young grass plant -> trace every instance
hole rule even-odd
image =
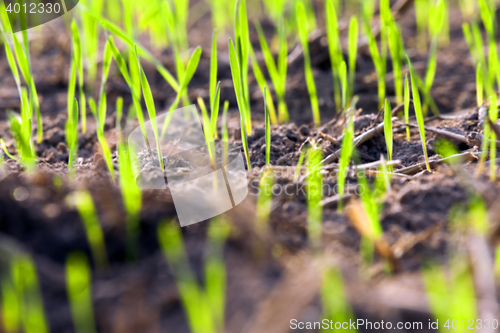
[[[341,110],[342,107],[341,100],[339,68],[343,58],[338,28],[338,20],[333,0],[328,0],[325,2],[326,22],[326,26],[331,67],[332,67],[334,94],[337,110]],[[351,48],[351,32],[350,30],[349,41],[349,45]]]
[[[322,150],[312,148],[309,152],[307,158],[307,173],[305,190],[306,188],[306,198],[308,213],[308,228],[309,240],[312,244],[317,245],[321,242],[322,222],[322,207],[320,203],[323,198],[323,179],[320,168],[320,164],[322,159]]]
[[[35,166],[36,162],[35,157],[36,157],[32,139],[32,111],[31,106],[28,100],[28,94],[26,88],[21,89],[22,96],[21,103],[21,114],[20,118],[17,114],[10,112],[7,115],[11,133],[15,140],[17,150],[21,152],[20,163],[26,166],[30,170]]]
[[[172,223],[162,222],[158,228],[158,236],[161,247],[175,278],[181,301],[185,310],[189,325],[193,333],[215,333],[217,321],[212,305],[215,303],[221,304],[214,299],[219,300],[224,297],[220,293],[209,298],[208,293],[200,287],[189,265],[189,260],[186,253],[180,229]],[[223,266],[218,269],[225,269]],[[224,313],[219,310],[219,314]]]
[[[102,229],[92,197],[88,191],[80,191],[72,194],[69,198],[70,204],[76,207],[82,220],[93,258],[95,266],[99,269],[107,268],[108,264],[107,253]]]
[[[467,258],[452,258],[448,272],[445,272],[441,267],[436,265],[425,268],[422,272],[424,284],[429,301],[430,309],[433,317],[439,321],[440,332],[445,332],[454,326],[453,322],[458,322],[461,329],[463,320],[467,323],[468,319],[477,316],[476,300],[473,277],[467,266],[468,262]]]
[[[496,149],[497,151],[496,145],[497,139],[496,134],[494,130],[490,131],[491,138],[490,143],[490,179],[492,182],[496,180]],[[497,97],[496,93],[493,93],[490,98],[490,106],[488,114],[490,122],[495,125],[498,118],[498,112]]]
[[[319,107],[316,86],[314,79],[311,62],[308,43],[309,26],[303,2],[297,2],[296,7],[296,15],[299,38],[302,46],[304,58],[304,69],[305,77],[310,99],[314,122],[316,126],[319,126],[321,123]]]
[[[359,28],[358,20],[356,16],[352,16],[350,20],[349,29],[348,41],[349,59],[348,58],[349,66],[349,94],[348,98],[349,100],[353,97],[354,91],[355,78],[356,64],[358,44]]]
[[[257,224],[256,229],[263,235],[265,235],[268,225],[269,218],[271,213],[272,201],[273,194],[272,190],[274,183],[274,173],[272,169],[265,167],[262,172],[259,183],[259,189],[257,201],[256,212],[256,220]]]
[[[404,89],[404,114],[405,124],[409,124],[409,119],[410,99],[410,90],[409,85],[408,76],[409,75],[405,74]],[[410,129],[408,126],[406,127],[407,141],[410,141]]]
[[[79,31],[75,21],[73,21],[71,25],[72,34],[73,56],[73,60],[76,64],[76,70],[78,74],[79,95],[80,101],[81,116],[82,130],[83,133],[86,133],[86,105],[84,89],[84,83],[83,60],[81,40]]]
[[[243,95],[243,89],[241,84],[240,71],[241,73],[240,67],[234,46],[233,41],[229,38],[229,49],[230,65],[233,83],[237,101],[238,106],[240,113],[242,142],[247,163],[248,169],[251,170],[247,137],[247,131],[248,127],[246,122],[249,117],[246,113],[249,111],[246,106]]]
[[[29,256],[22,254],[16,254],[11,260],[10,265],[11,277],[14,285],[16,296],[19,301],[20,317],[24,333],[49,333],[48,324],[45,317],[42,297],[40,290],[35,264],[33,260]]]
[[[83,253],[76,252],[69,255],[66,261],[66,276],[68,296],[70,304],[74,326],[77,333],[91,333],[96,332],[93,311],[91,285],[91,273],[88,260]]]
[[[158,160],[160,166],[161,171],[164,169],[163,160],[161,149],[160,142],[156,120],[156,110],[151,90],[146,76],[142,68],[140,61],[138,50],[136,45],[135,49],[135,53],[139,71],[140,72],[142,93],[145,101],[149,116],[152,129],[155,137]],[[180,96],[181,92],[177,95]]]
[[[381,42],[381,51],[379,51],[376,40],[371,30],[371,28],[365,18],[365,32],[367,36],[369,49],[371,54],[378,80],[378,98],[379,104],[378,108],[381,109],[383,106],[386,93],[385,75],[386,73],[386,44]],[[382,31],[382,40],[385,41],[385,32],[383,26]]]
[[[250,135],[252,132],[249,92],[248,79],[248,62],[250,43],[248,23],[247,15],[246,0],[237,0],[235,6],[235,41],[237,61],[238,66],[234,68],[238,70],[239,83],[241,92],[240,101],[238,103],[239,107],[244,109],[245,119],[243,123],[246,129],[246,134]]]
[[[225,295],[226,293],[226,273],[224,261],[224,245],[230,233],[230,226],[228,222],[222,218],[216,218],[211,221],[208,231],[207,238],[207,243],[209,250],[205,258],[205,284],[206,294],[211,307],[214,324],[217,332],[224,332]]]
[[[391,53],[392,63],[393,65],[394,83],[396,99],[396,102],[399,106],[403,101],[402,72],[402,57],[401,50],[404,48],[401,44],[402,39],[400,31],[398,27],[395,22],[389,27],[388,33],[389,33],[388,39],[389,49]]]
[[[121,126],[123,102],[121,97],[117,99],[116,108],[117,119],[116,119],[118,138],[119,175],[120,175],[119,181],[125,209],[127,214],[127,255],[130,260],[137,258],[138,252],[137,241],[138,243],[140,216],[142,201],[142,194],[140,189],[135,180],[130,159],[130,147],[125,144]]]
[[[270,166],[270,160],[271,140],[271,132],[270,115],[268,110],[266,101],[267,99],[267,88],[264,88],[264,99],[265,119],[265,132],[266,152],[266,164]]]
[[[322,271],[321,299],[323,308],[323,314],[322,318],[325,318],[334,322],[347,322],[354,321],[355,319],[352,309],[348,301],[345,291],[344,283],[341,271],[338,267],[333,266],[323,268]],[[356,330],[348,328],[348,329],[342,331],[351,332],[356,332]],[[323,330],[324,332],[328,330]]]
[[[426,167],[428,171],[431,171],[428,158],[425,135],[424,120],[418,87],[416,83],[415,75],[413,67],[411,61],[407,55],[407,59],[410,69],[410,75],[412,91],[413,103],[416,117],[420,134],[424,156],[425,157]]]
[[[285,99],[286,90],[287,60],[287,54],[288,50],[286,36],[283,20],[281,17],[279,24],[278,36],[279,38],[279,48],[277,62],[276,64],[273,57],[260,24],[256,20],[255,25],[267,69],[277,95],[278,103],[278,116],[280,122],[289,122],[289,117],[288,110]],[[270,108],[271,114],[271,121],[273,125],[277,124],[277,120],[273,109]],[[273,105],[271,98],[268,103],[268,106]]]
[[[212,131],[214,135],[214,139],[218,137],[217,130],[217,122],[219,109],[220,99],[220,83],[221,82],[217,83],[217,37],[216,30],[214,30],[212,40],[212,46],[210,64],[210,80],[209,84],[210,92],[211,121]]]
[[[263,95],[264,95],[264,90],[267,86],[267,83],[263,73],[262,72],[258,63],[253,47],[250,46],[249,51],[250,49],[250,54],[252,69],[254,73],[255,78]],[[273,103],[272,98],[267,100],[266,106],[269,110],[271,115],[271,119],[274,125],[278,123],[278,119],[276,114],[276,110]]]
[[[387,99],[385,100],[384,115],[384,133],[386,142],[388,157],[389,160],[392,160],[393,150],[393,140],[392,119],[392,111],[389,100]]]
[[[21,314],[21,308],[20,299],[17,294],[14,286],[12,282],[8,277],[4,277],[1,281],[0,287],[1,295],[1,307],[2,321],[3,327],[7,333],[14,333],[19,332],[22,319]]]
[[[339,200],[338,207],[338,212],[341,212],[343,208],[343,199],[345,188],[345,182],[347,175],[349,165],[354,147],[353,143],[354,135],[354,106],[349,110],[347,125],[345,129],[341,148],[337,181]]]
[[[77,130],[79,110],[76,98],[72,104],[72,110],[68,114],[68,119],[66,123],[65,129],[66,137],[66,142],[69,149],[69,154],[68,169],[72,169],[75,159],[77,158],[78,144],[78,132]]]

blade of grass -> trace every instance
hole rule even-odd
[[[308,89],[311,105],[313,115],[313,119],[316,126],[318,126],[321,124],[319,107],[317,94],[316,90],[316,86],[312,70],[311,61],[309,52],[308,39],[309,27],[303,2],[297,2],[296,6],[297,24],[298,32],[300,41],[302,46],[304,58],[304,67],[306,83]]]
[[[266,151],[266,164],[268,165],[270,164],[270,160],[271,140],[271,132],[270,117],[266,102],[267,96],[267,88],[264,88],[264,99],[265,119],[265,131]]]
[[[354,147],[353,143],[354,135],[354,119],[353,121],[354,113],[352,107],[350,112],[349,112],[347,125],[345,129],[344,134],[342,141],[339,164],[339,169],[337,178],[338,194],[339,195],[338,212],[341,212],[343,208],[343,199],[345,187],[345,181],[347,176],[348,168],[351,158]]]
[[[388,157],[389,160],[392,160],[393,146],[393,140],[392,119],[392,111],[389,100],[387,99],[385,100],[384,115],[384,133],[386,142]]]
[[[418,87],[416,83],[414,70],[411,62],[407,54],[407,59],[410,69],[411,86],[412,88],[413,103],[414,107],[422,143],[422,147],[424,154],[427,170],[431,171],[428,159],[426,144],[425,134],[424,121],[420,99]]]
[[[72,194],[69,199],[70,203],[75,206],[82,220],[91,251],[94,263],[98,269],[103,269],[108,267],[108,263],[106,247],[103,233],[92,197],[88,191],[79,191]]]
[[[404,93],[404,111],[405,123],[408,124],[409,122],[409,118],[410,98],[410,92],[409,85],[408,76],[409,75],[405,74]],[[410,131],[409,127],[406,127],[407,141],[410,141]]]
[[[68,294],[70,303],[74,326],[77,333],[89,333],[96,332],[93,311],[91,285],[91,274],[88,260],[84,254],[76,252],[69,255],[66,261],[66,277]]]
[[[308,225],[309,243],[317,245],[321,242],[322,224],[322,207],[320,203],[323,198],[323,179],[319,165],[322,159],[322,149],[313,149],[309,151],[307,158],[308,172],[306,180],[306,198],[308,213]]]
[[[349,90],[350,94],[347,99],[351,99],[354,91],[356,64],[357,55],[358,41],[359,30],[357,16],[352,16],[350,20],[349,29],[348,43],[349,57]]]

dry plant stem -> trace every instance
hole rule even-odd
[[[475,145],[476,143],[475,141],[471,141],[470,139],[463,135],[458,134],[444,130],[425,126],[425,130],[439,135],[465,143],[471,146]],[[406,124],[402,122],[397,122],[395,123],[402,126],[406,126],[414,128],[418,128],[417,124],[410,123]]]
[[[453,155],[446,158],[434,160],[430,160],[429,163],[432,168],[438,165],[451,159],[452,160],[458,158],[464,158],[468,161],[476,161],[482,153],[480,152],[463,152],[465,153],[457,154]],[[425,162],[421,162],[421,163],[397,170],[395,172],[396,174],[400,174],[413,175],[425,169],[426,165]]]
[[[367,131],[356,137],[353,141],[354,148],[355,147],[356,147],[363,143],[372,138],[378,133],[382,132],[384,128],[384,123],[380,123],[375,127]],[[337,160],[340,156],[341,148],[340,148],[332,154],[326,157],[320,164],[328,164],[333,162]],[[397,117],[393,117],[392,120],[393,122],[397,120]]]
[[[340,144],[340,142],[336,139],[329,135],[322,132],[320,132],[319,135],[325,139],[327,140],[334,145],[339,146]]]

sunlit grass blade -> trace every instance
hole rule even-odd
[[[264,91],[264,99],[265,119],[265,131],[266,151],[266,164],[270,165],[270,160],[271,140],[271,128],[269,111],[268,110],[266,101],[267,97],[267,88],[265,88]]]
[[[319,165],[322,159],[322,149],[312,149],[308,151],[307,160],[307,173],[305,190],[306,188],[306,197],[308,216],[308,228],[309,240],[311,244],[318,245],[321,240],[322,226],[322,218],[323,216],[322,207],[320,203],[323,198],[323,178]]]
[[[419,90],[415,79],[415,75],[413,67],[411,61],[407,55],[407,59],[410,69],[411,86],[412,90],[413,104],[421,138],[422,147],[424,154],[426,165],[427,171],[431,171],[428,158],[425,135],[424,120],[423,116],[421,103],[420,99]]]
[[[347,176],[348,168],[351,158],[354,147],[353,143],[354,133],[354,109],[349,111],[347,123],[342,141],[341,151],[340,156],[339,164],[339,168],[337,176],[337,183],[339,199],[338,207],[338,211],[341,212],[343,208],[343,199],[345,188],[345,181]]]
[[[22,254],[16,254],[11,260],[10,265],[11,277],[15,287],[16,293],[20,303],[20,309],[23,331],[26,333],[49,333],[49,328],[45,314],[44,308],[35,262],[28,255]]]
[[[247,110],[243,98],[243,94],[241,85],[240,72],[240,65],[239,65],[234,45],[231,39],[229,39],[229,51],[231,72],[233,81],[234,88],[239,109],[240,113],[240,117],[242,137],[242,142],[249,171],[251,168],[247,138],[247,126],[245,122],[248,117],[246,115]]]
[[[80,35],[78,28],[74,19],[71,25],[72,35],[72,39],[74,59],[78,75],[79,93],[81,114],[82,132],[86,134],[86,103],[84,89],[84,72],[82,48],[81,42]]]
[[[213,32],[212,41],[212,45],[210,63],[210,80],[209,84],[210,94],[210,106],[212,107],[215,99],[217,82],[217,32],[215,29]],[[214,113],[214,109],[212,108],[211,111],[212,115]]]
[[[341,102],[341,98],[339,75],[338,70],[343,57],[342,54],[342,49],[340,44],[340,40],[338,28],[338,21],[336,12],[333,0],[328,0],[325,2],[326,22],[326,26],[328,42],[328,46],[332,71],[333,78],[334,96],[336,102],[336,106],[337,110],[340,110],[342,106]],[[350,47],[353,45],[349,39]]]
[[[116,118],[118,137],[118,154],[119,164],[118,164],[120,179],[119,177],[120,189],[122,194],[125,210],[127,214],[127,255],[130,260],[136,259],[138,255],[138,243],[140,216],[142,201],[142,193],[134,177],[130,157],[130,147],[124,143],[121,125],[123,102],[121,97],[117,99],[116,107],[117,119]]]
[[[410,90],[409,85],[408,76],[409,75],[405,74],[404,89],[404,114],[405,124],[409,124],[409,119],[410,99]],[[407,141],[410,141],[410,128],[406,126]]]
[[[142,68],[137,47],[135,49],[135,53],[141,78],[141,85],[142,91],[148,112],[151,124],[152,129],[155,137],[158,160],[161,170],[164,169],[162,152],[161,151],[160,140],[158,135],[158,131],[156,119],[156,110],[151,90],[146,76]]]
[[[226,100],[224,103],[223,111],[222,124],[222,141],[224,142],[228,142],[229,138],[227,122],[227,114],[229,106],[229,101]]]
[[[2,316],[3,327],[7,333],[12,333],[19,332],[21,321],[21,317],[20,300],[17,294],[13,284],[8,277],[4,277],[1,279],[0,290],[1,294],[0,305],[1,305],[0,309]]]
[[[350,94],[347,99],[349,99],[353,96],[354,92],[355,77],[356,65],[357,54],[358,44],[358,38],[359,32],[358,21],[356,16],[352,16],[350,20],[349,29],[348,45],[349,55],[349,90]]]
[[[484,79],[483,78],[483,73],[481,63],[479,63],[476,70],[476,92],[477,106],[480,107],[483,103],[483,91],[484,93],[483,83]]]
[[[339,77],[341,84],[342,96],[341,101],[342,99],[342,112],[346,112],[347,103],[347,99],[349,94],[348,91],[349,89],[348,84],[347,69],[345,61],[340,62],[339,72],[338,70]]]
[[[211,303],[204,290],[200,288],[194,275],[189,265],[189,260],[186,253],[181,233],[178,227],[174,226],[173,223],[162,222],[158,228],[158,233],[159,243],[172,271],[179,291],[181,301],[185,311],[192,333],[216,333],[214,319],[211,307]]]
[[[70,303],[74,326],[77,333],[89,333],[96,332],[94,318],[92,302],[91,279],[91,273],[88,261],[85,255],[82,253],[77,252],[69,255],[66,261],[66,276],[68,296]]]
[[[203,124],[203,128],[206,142],[210,157],[212,164],[213,167],[215,167],[215,161],[216,155],[215,157],[214,142],[214,136],[212,132],[212,129],[207,109],[203,100],[201,97],[198,97],[197,100],[202,113]]]
[[[325,318],[334,322],[345,323],[356,321],[350,305],[348,301],[341,271],[338,267],[324,267],[322,271],[321,298],[323,310],[322,318]],[[347,327],[341,331],[348,332],[356,332],[356,330]]]
[[[297,2],[296,6],[296,10],[298,30],[299,38],[302,46],[304,58],[304,69],[306,84],[308,89],[311,105],[313,115],[313,119],[316,126],[318,126],[321,124],[320,113],[317,94],[312,68],[310,56],[309,52],[308,39],[309,27],[303,2]]]
[[[84,227],[91,251],[94,263],[98,269],[103,269],[108,267],[108,263],[107,252],[102,229],[92,197],[88,191],[80,191],[72,194],[69,199],[71,204],[75,206],[78,211],[83,223],[83,227]]]
[[[256,227],[259,233],[264,235],[267,229],[269,222],[269,218],[271,213],[272,201],[273,194],[272,189],[274,182],[274,173],[272,169],[266,167],[261,174],[259,185],[259,189],[257,201],[256,212]]]
[[[68,119],[66,123],[65,129],[66,137],[66,141],[69,151],[68,169],[71,169],[77,156],[78,144],[78,134],[77,130],[79,110],[76,98],[73,103],[72,109],[70,113],[68,113]]]
[[[222,218],[214,218],[210,223],[207,236],[207,246],[209,249],[205,258],[205,283],[206,295],[211,308],[214,324],[218,332],[224,332],[224,324],[226,301],[226,272],[224,260],[224,245],[230,233],[230,224]]]
[[[393,140],[392,119],[392,111],[389,100],[387,99],[385,100],[384,115],[384,133],[386,142],[388,157],[389,160],[392,160],[393,146]]]
[[[218,138],[217,123],[219,111],[220,103],[220,80],[217,84],[216,90],[214,98],[211,102],[212,103],[211,108],[211,126],[214,139]]]

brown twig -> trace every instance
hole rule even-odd
[[[432,168],[444,162],[455,159],[459,159],[464,158],[469,161],[473,161],[477,160],[481,153],[479,152],[465,152],[460,154],[456,154],[445,158],[440,159],[430,160],[429,163]],[[421,163],[397,170],[394,172],[397,173],[409,175],[413,175],[425,169],[426,167],[426,162],[421,162]]]
[[[384,130],[384,123],[381,123],[369,130],[361,134],[353,140],[353,147],[356,147],[363,143],[372,138],[378,133]],[[322,165],[328,164],[333,162],[337,160],[340,156],[341,150],[343,148],[339,148],[338,150],[328,156],[322,161],[319,163]],[[398,118],[394,117],[392,119],[393,123]]]

